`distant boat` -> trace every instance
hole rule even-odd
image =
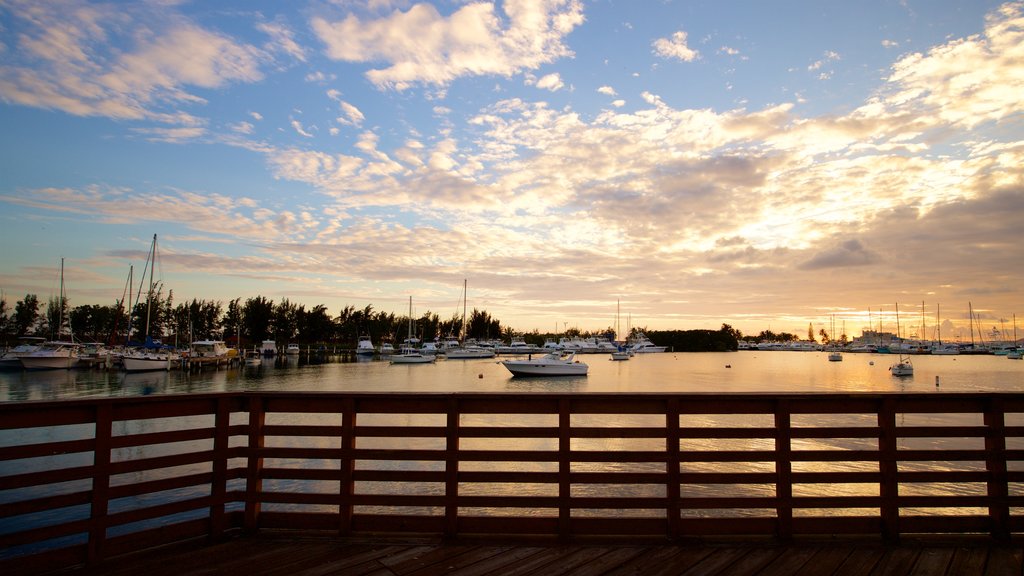
[[[170,369],[172,361],[170,353],[157,341],[153,340],[150,334],[150,317],[155,286],[153,278],[157,255],[157,235],[154,234],[143,275],[143,279],[147,268],[149,272],[149,289],[147,293],[147,300],[145,330],[146,338],[142,349],[133,350],[123,355],[122,364],[127,372],[134,372]],[[129,306],[131,299],[129,293]]]
[[[390,355],[394,354],[395,350],[393,345],[389,341],[381,344],[379,351],[379,355]]]
[[[610,353],[611,360],[616,361],[625,361],[629,360],[632,355],[629,351],[624,350],[621,350]]]
[[[402,348],[401,353],[391,357],[391,364],[420,364],[431,363],[436,360],[436,356],[422,354],[412,347],[413,343],[417,341],[414,336],[412,312],[412,299],[410,295],[409,302],[409,317],[408,336]]]
[[[298,344],[291,343],[287,345],[286,350],[286,355],[298,355],[300,352],[300,348]]]
[[[828,360],[831,362],[835,362],[842,361],[843,359],[841,352],[837,350],[832,350],[828,355]]]
[[[276,356],[277,351],[276,342],[273,340],[264,340],[261,345],[260,352],[261,355],[267,357],[272,357]]]
[[[661,353],[666,351],[667,346],[658,346],[648,339],[645,334],[641,332],[637,332],[633,338],[631,347],[629,348],[635,353]]]
[[[368,335],[364,335],[359,337],[355,354],[359,355],[368,356],[375,355],[376,351],[372,343],[371,337]]]
[[[528,359],[508,360],[501,362],[514,376],[576,376],[587,375],[589,365],[575,360],[575,353],[564,358],[558,352],[545,355],[537,359]]]
[[[914,370],[910,358],[901,352],[898,362],[889,367],[891,375],[900,377],[909,376],[913,376]],[[900,338],[898,304],[897,302],[896,310],[897,338]]]

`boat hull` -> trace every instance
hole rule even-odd
[[[428,356],[420,354],[402,354],[393,356],[392,355],[391,364],[419,364],[432,363],[437,359],[433,356]]]
[[[163,355],[155,355],[151,356],[125,356],[121,359],[126,372],[135,372],[165,370],[169,370],[171,365],[169,356]]]
[[[23,368],[27,370],[50,370],[69,369],[73,367],[77,364],[78,360],[77,356],[39,356],[30,355],[19,358]]]

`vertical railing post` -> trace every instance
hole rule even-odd
[[[986,411],[984,415],[984,423],[986,427],[985,448],[987,456],[986,467],[988,474],[987,496],[988,500],[989,516],[992,523],[991,534],[994,539],[1001,542],[1006,542],[1010,539],[1008,494],[1008,480],[1006,456],[1006,439],[1004,406],[997,400],[990,400],[986,405]]]
[[[215,421],[214,452],[212,466],[211,501],[210,512],[210,538],[216,540],[222,538],[227,527],[226,522],[225,505],[226,507],[228,452],[230,421],[230,398],[226,396],[219,396],[215,404]]]
[[[787,540],[793,537],[793,498],[792,475],[792,451],[791,442],[792,438],[790,404],[788,400],[782,399],[776,401],[774,418],[775,434],[776,495],[777,532],[776,536],[781,539]]]
[[[263,450],[265,443],[264,429],[265,421],[265,398],[258,395],[249,395],[248,453],[247,458],[245,513],[244,527],[246,531],[254,532],[258,530],[261,505],[262,486]]]
[[[354,508],[353,503],[355,488],[354,474],[355,468],[355,460],[354,453],[356,446],[356,433],[357,415],[355,399],[351,397],[346,397],[343,402],[342,427],[342,433],[340,441],[340,477],[339,531],[340,535],[349,535],[353,529],[352,525]]]
[[[879,461],[880,483],[879,490],[881,502],[880,516],[881,520],[881,535],[884,540],[891,543],[897,543],[900,537],[899,516],[899,493],[897,452],[898,442],[896,423],[895,400],[891,398],[886,398],[881,401],[877,415],[879,431]]]
[[[107,516],[108,512],[111,456],[112,420],[112,402],[101,402],[96,405],[95,420],[91,506],[87,553],[87,564],[95,564],[103,559],[108,520]]]
[[[454,537],[458,532],[458,508],[460,429],[459,401],[454,397],[449,397],[447,404],[446,425],[445,474],[445,527],[444,531],[446,537]]]
[[[558,474],[559,482],[559,516],[558,524],[559,538],[564,540],[569,538],[571,531],[571,407],[569,398],[563,396],[559,401],[558,407],[559,427],[559,449],[558,464],[559,470]]]
[[[679,423],[680,415],[680,404],[678,398],[671,398],[667,400],[666,411],[666,483],[666,497],[667,501],[666,508],[668,537],[674,539],[680,537],[680,518],[681,514],[680,503],[681,496],[680,489],[680,427]]]

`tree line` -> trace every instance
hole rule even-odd
[[[65,339],[112,344],[141,343],[149,337],[167,344],[185,346],[191,341],[209,339],[223,340],[242,346],[249,346],[269,339],[284,343],[354,345],[360,335],[370,335],[377,344],[383,341],[401,342],[409,333],[410,317],[374,310],[372,304],[359,309],[349,305],[333,316],[323,304],[308,308],[285,298],[277,302],[262,296],[230,300],[225,307],[221,301],[197,300],[175,303],[173,291],[163,295],[158,285],[147,298],[128,306],[120,299],[112,305],[85,305],[69,308],[67,299],[51,298],[44,306],[35,294],[28,294],[11,308],[5,298],[0,297],[0,337],[6,345],[18,337],[35,336],[54,340]],[[450,336],[461,337],[462,318],[456,314],[444,321],[435,313],[428,311],[419,317],[412,318],[412,335],[422,340],[432,340]],[[509,338],[513,332],[485,311],[474,309],[466,319],[466,338]]]
[[[243,347],[252,346],[269,339],[280,343],[327,344],[354,347],[360,335],[368,335],[378,344],[387,340],[397,345],[409,335],[409,316],[374,310],[372,304],[360,309],[348,304],[333,316],[323,304],[308,308],[285,298],[277,302],[262,296],[232,299],[225,307],[221,301],[197,300],[175,303],[172,290],[165,297],[157,286],[150,294],[150,298],[134,303],[130,309],[120,300],[111,305],[84,305],[70,308],[66,299],[51,298],[44,307],[35,294],[28,294],[12,307],[0,296],[0,338],[6,346],[17,337],[38,336],[54,340],[63,338],[86,342],[102,342],[113,345],[144,342],[147,336],[166,344],[184,346],[195,340],[218,339]],[[763,331],[756,336],[746,336],[726,323],[720,330],[683,330],[651,331],[643,327],[633,328],[632,333],[643,332],[654,341],[675,351],[736,351],[738,339],[761,341],[796,340],[796,335]],[[444,321],[435,313],[428,311],[412,320],[412,334],[425,342],[450,336],[460,337],[462,319],[457,313]],[[466,338],[510,340],[516,333],[485,311],[474,309],[466,319]],[[521,335],[527,343],[542,346],[546,339],[558,336],[594,336],[613,337],[614,329],[610,327],[588,333],[572,327],[560,334],[542,333],[536,330]]]

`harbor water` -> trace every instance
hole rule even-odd
[[[501,358],[481,360],[441,360],[429,365],[392,365],[385,359],[361,359],[351,362],[309,363],[295,356],[264,359],[259,366],[207,369],[199,372],[165,371],[136,373],[96,370],[20,371],[0,373],[0,401],[50,400],[69,398],[255,390],[367,392],[706,392],[838,392],[1017,391],[1024,389],[1024,361],[1009,360],[1003,356],[913,356],[914,376],[894,377],[887,370],[899,357],[885,354],[845,354],[842,362],[829,362],[825,352],[744,351],[729,353],[662,353],[637,355],[627,361],[611,361],[607,355],[581,355],[576,358],[590,365],[587,377],[515,378],[500,364]]]

